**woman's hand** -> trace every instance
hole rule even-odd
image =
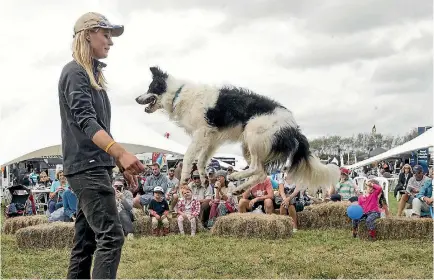
[[[290,203],[290,202],[292,199],[290,195],[289,197],[287,197],[282,201],[282,205],[286,207],[286,208],[289,207]]]

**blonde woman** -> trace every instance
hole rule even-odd
[[[136,185],[133,176],[143,171],[144,167],[137,158],[114,141],[110,132],[111,106],[106,90],[107,83],[102,70],[106,65],[99,60],[106,58],[110,49],[113,45],[112,38],[122,35],[124,26],[112,25],[103,15],[96,13],[86,13],[79,18],[74,26],[73,45],[73,60],[65,65],[60,76],[58,87],[61,122],[62,148],[64,173],[78,201],[75,225],[74,244],[72,249],[67,279],[115,279],[121,256],[121,251],[124,241],[124,235],[116,207],[115,192],[111,185],[112,177],[112,169],[117,165],[130,185]],[[94,268],[91,276],[92,255]]]

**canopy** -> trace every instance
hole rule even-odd
[[[0,122],[0,130],[2,135],[0,139],[0,165],[3,166],[29,159],[45,156],[61,155],[61,132],[59,108],[58,105],[51,102],[46,102],[25,107],[18,111],[13,115],[5,119]],[[134,154],[150,152],[159,152],[177,154],[185,154],[186,147],[172,140],[166,138],[136,121],[129,118],[129,111],[121,107],[116,108],[112,108],[112,118],[111,131],[115,140],[120,143],[130,152]]]
[[[385,159],[398,155],[409,152],[430,147],[433,146],[434,129],[429,129],[424,133],[417,137],[401,145],[391,149],[385,152],[365,160],[349,166],[345,167],[349,169],[352,169],[368,165],[368,164]]]

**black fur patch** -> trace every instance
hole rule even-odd
[[[224,87],[220,89],[218,98],[215,107],[206,110],[205,117],[209,125],[216,127],[220,129],[224,128],[233,127],[241,124],[244,127],[251,118],[258,115],[262,115],[270,113],[275,109],[279,107],[285,108],[281,104],[264,96],[259,95],[246,89]]]
[[[279,169],[284,166],[287,160],[292,156],[290,171],[292,171],[303,159],[307,161],[310,155],[310,147],[309,143],[307,139],[301,132],[297,126],[297,128],[291,127],[282,128],[272,136],[273,138],[271,152],[272,159],[268,162],[266,164],[268,170]]]
[[[149,86],[149,88],[147,92],[150,93],[160,95],[167,91],[167,83],[166,81],[168,77],[167,73],[163,72],[160,68],[156,67],[150,67],[150,70],[153,76],[153,79]]]

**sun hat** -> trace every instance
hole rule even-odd
[[[112,30],[112,37],[118,37],[122,35],[124,31],[124,25],[115,25],[111,24],[105,16],[101,14],[94,12],[88,12],[79,17],[74,26],[74,36],[81,31],[90,29],[95,28],[99,28],[108,29]]]

